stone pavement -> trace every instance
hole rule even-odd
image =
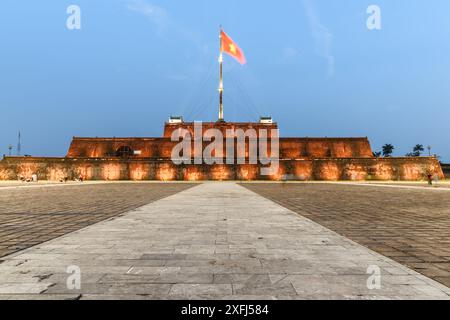
[[[432,185],[429,185],[427,181],[364,181],[348,182],[344,181],[334,182],[336,184],[342,185],[346,184],[350,185],[369,186],[381,186],[397,188],[404,188],[408,187],[408,189],[412,189],[433,190],[437,191],[445,189],[450,189],[450,180],[441,180],[437,182],[433,181]],[[316,181],[315,183],[334,183],[332,182],[320,182]]]
[[[0,257],[29,247],[65,234],[130,210],[193,186],[194,184],[182,183],[98,183],[84,182],[80,184],[61,184],[57,185],[27,184],[22,186],[10,188],[6,187],[0,188]]]
[[[0,264],[0,297],[4,299],[62,299],[66,298],[85,299],[108,298],[155,299],[203,298],[208,299],[283,299],[356,298],[416,299],[420,298],[449,299],[450,289],[390,259],[378,254],[232,182],[202,184],[144,206],[117,217],[93,225],[4,258],[4,262]],[[67,289],[67,266],[78,266],[81,272],[81,289]],[[367,268],[374,265],[381,269],[381,289],[367,289]]]
[[[21,187],[28,187],[35,186],[33,187],[48,185],[55,185],[60,184],[62,183],[46,181],[32,182],[12,181],[8,180],[6,181],[0,181],[0,188],[9,188],[9,189]]]
[[[386,186],[363,183],[345,183],[291,183],[282,185],[271,183],[260,184],[252,183],[244,185],[253,191],[278,203],[285,207],[367,247],[442,283],[450,287],[450,188],[423,187],[406,185],[392,184]]]

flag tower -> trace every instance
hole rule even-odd
[[[223,112],[223,62],[222,33],[222,27],[220,27],[219,38],[220,45],[219,66],[219,114],[218,119],[219,123],[224,121]]]
[[[242,65],[246,63],[246,60],[243,52],[235,42],[223,31],[222,27],[220,27],[220,31],[219,38],[220,44],[219,67],[219,113],[218,122],[224,122],[223,109],[223,52],[228,54],[235,59]]]

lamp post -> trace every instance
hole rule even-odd
[[[12,145],[8,145],[9,155],[10,156],[11,156],[13,147]]]
[[[431,145],[428,145],[427,147],[430,158],[431,156],[431,147],[432,149]]]

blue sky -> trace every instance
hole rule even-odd
[[[433,146],[432,152],[442,156],[442,160],[450,162],[449,124],[450,120],[450,2],[446,0],[347,1],[305,0],[260,1],[166,0],[98,0],[44,1],[2,0],[0,4],[0,154],[8,154],[8,144],[16,145],[18,130],[22,132],[22,152],[34,155],[65,155],[72,136],[161,136],[165,119],[170,115],[182,115],[188,120],[217,120],[217,82],[218,28],[220,24],[245,52],[248,64],[241,66],[227,56],[224,63],[224,97],[225,119],[229,121],[255,121],[259,115],[272,115],[279,124],[282,136],[368,136],[374,150],[379,150],[384,143],[391,143],[396,147],[394,155],[404,155],[417,143]],[[371,31],[366,28],[367,6],[375,4],[381,8],[382,29]],[[81,8],[81,30],[67,30],[67,6],[75,4]]]

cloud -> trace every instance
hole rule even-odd
[[[283,48],[282,53],[282,58],[285,62],[286,61],[290,60],[294,58],[298,55],[298,50],[292,47],[287,46]]]
[[[200,53],[206,54],[206,49],[207,47],[199,34],[186,27],[187,26],[180,25],[170,17],[169,13],[163,8],[153,4],[144,0],[129,0],[127,7],[130,10],[143,15],[153,24],[156,29],[157,35],[166,40],[174,39],[178,36],[188,40],[195,45]]]
[[[332,53],[332,40],[333,36],[329,29],[320,22],[318,15],[314,6],[311,0],[305,0],[303,1],[310,27],[312,36],[314,40],[315,46],[315,50],[317,55],[323,58],[327,61],[328,69],[328,75],[333,77],[335,66],[335,59]]]
[[[158,34],[161,36],[170,28],[173,27],[173,23],[170,18],[166,10],[162,8],[142,0],[134,0],[129,3],[127,7],[129,10],[137,12],[147,17],[157,29]]]

